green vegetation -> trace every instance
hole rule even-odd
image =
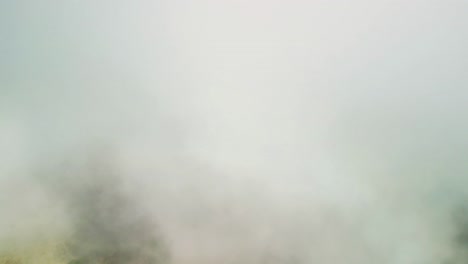
[[[72,259],[72,257],[69,253],[65,245],[61,243],[56,243],[49,242],[36,245],[30,246],[26,248],[16,249],[12,249],[4,251],[0,253],[0,264],[65,264],[69,263]]]

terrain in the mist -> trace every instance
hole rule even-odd
[[[61,218],[61,221],[69,221],[69,232],[56,235],[44,234],[25,243],[7,244],[0,249],[0,264],[27,264],[31,263],[46,264],[129,264],[133,263],[144,264],[160,264],[169,263],[169,254],[164,239],[158,231],[158,227],[155,221],[124,189],[120,173],[112,160],[107,157],[93,155],[78,162],[74,159],[64,161],[60,166],[38,173],[36,180],[41,184],[51,198],[62,201],[67,211],[67,220]],[[53,231],[54,227],[48,227],[49,231]]]

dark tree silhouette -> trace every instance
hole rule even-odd
[[[60,197],[64,199],[73,218],[74,232],[72,240],[69,244],[69,248],[75,259],[69,264],[154,264],[167,263],[169,258],[168,252],[154,220],[141,206],[136,199],[132,199],[123,189],[122,178],[113,160],[107,155],[94,156],[90,158],[85,162],[78,162],[79,166],[62,166],[63,173],[58,174],[64,177],[57,186],[60,190]]]

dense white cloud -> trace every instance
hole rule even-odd
[[[439,263],[452,255],[453,227],[451,214],[456,204],[465,202],[464,176],[468,126],[464,123],[466,108],[466,17],[467,1],[266,1],[262,0],[86,1],[48,1],[2,1],[1,8],[2,58],[0,62],[0,169],[1,189],[13,189],[30,182],[30,189],[39,188],[41,170],[62,165],[63,160],[80,160],[104,146],[112,146],[117,162],[115,169],[121,172],[130,192],[154,212],[176,263],[232,263],[285,262],[334,264],[343,263]],[[27,197],[0,207],[0,215],[9,214],[12,222],[23,221],[32,201]],[[44,198],[41,191],[30,191],[42,197],[37,206],[51,205],[51,215],[62,214],[53,198]],[[22,177],[21,184],[10,184],[12,177]],[[0,233],[8,228],[8,220],[3,220]]]

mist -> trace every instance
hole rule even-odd
[[[0,256],[14,252],[36,252],[37,245],[57,244],[67,252],[64,260],[43,261],[31,256],[16,263],[114,263],[233,264],[237,263],[394,264],[459,264],[467,262],[468,167],[464,158],[468,154],[467,91],[467,0],[432,1],[370,0],[345,1],[183,0],[45,1],[5,0],[0,1]]]

